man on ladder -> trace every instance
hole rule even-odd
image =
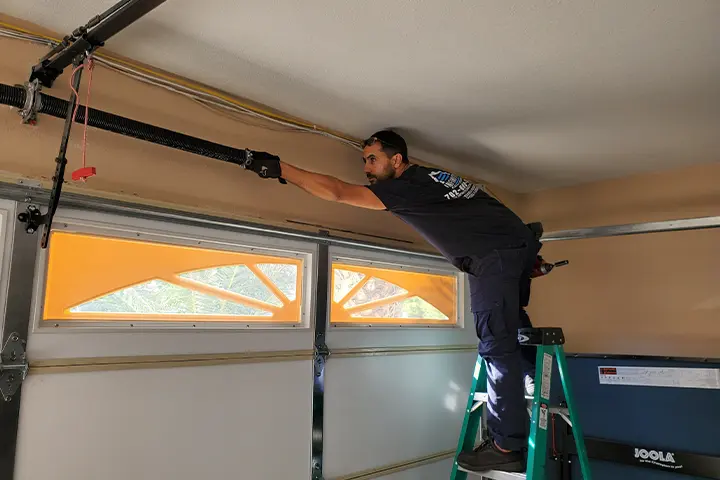
[[[541,245],[533,231],[512,211],[477,185],[449,172],[410,164],[405,140],[395,132],[385,130],[376,133],[363,142],[364,171],[371,185],[353,185],[330,176],[309,172],[282,161],[276,156],[259,151],[240,164],[263,178],[273,178],[289,182],[320,198],[364,208],[389,211],[413,227],[449,261],[460,270],[469,274],[472,310],[479,343],[478,350],[488,364],[488,427],[490,439],[473,451],[460,454],[457,464],[470,471],[502,470],[522,473],[525,469],[523,450],[527,444],[528,424],[523,383],[528,394],[534,391],[535,353],[532,348],[521,348],[518,342],[518,328],[532,327],[524,308],[529,302],[530,276]]]

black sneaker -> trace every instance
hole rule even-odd
[[[499,450],[492,439],[488,438],[481,443],[476,449],[471,452],[462,452],[458,455],[457,462],[459,466],[466,470],[473,472],[482,472],[490,470],[498,470],[508,472],[519,472],[521,473],[525,471],[525,460],[522,452],[510,452],[506,453]]]

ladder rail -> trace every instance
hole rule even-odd
[[[459,480],[467,480],[467,472],[460,470],[457,461],[457,457],[461,452],[473,449],[483,410],[483,402],[479,406],[475,405],[475,394],[479,385],[483,385],[486,381],[487,368],[484,359],[478,355],[468,396],[468,400],[463,423],[460,433],[450,479]]]
[[[545,469],[547,461],[547,436],[550,398],[550,386],[552,375],[552,355],[547,352],[552,350],[545,346],[537,346],[536,361],[536,385],[532,407],[531,426],[528,441],[528,450],[526,474],[528,479],[537,480],[545,480]]]
[[[591,480],[591,471],[584,439],[584,435],[581,424],[578,420],[574,399],[572,392],[570,377],[564,352],[562,346],[556,344],[555,349],[555,356],[557,360],[559,373],[567,405],[569,417],[572,420],[571,427],[573,429],[577,452],[581,468],[581,472],[583,480]]]

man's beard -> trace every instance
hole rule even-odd
[[[396,177],[395,172],[393,169],[391,169],[380,176],[379,176],[371,174],[366,174],[366,175],[368,179],[371,184],[374,184],[381,181],[394,179]]]

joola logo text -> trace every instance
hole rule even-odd
[[[682,466],[675,465],[674,453],[654,450],[650,450],[638,448],[635,448],[634,453],[634,457],[642,463],[651,463],[660,466],[673,469],[682,468]]]

